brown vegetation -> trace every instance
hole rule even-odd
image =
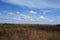
[[[18,25],[14,25],[10,24],[12,25],[8,24],[9,25],[5,24],[4,25],[0,25],[0,40],[53,40],[55,39],[50,39],[54,37],[59,37],[60,38],[60,26],[52,25],[31,25],[33,24],[29,25],[23,25],[25,24]],[[57,38],[56,40],[60,40],[60,39],[59,39]]]

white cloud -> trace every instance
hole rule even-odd
[[[49,17],[41,16],[37,18],[33,18],[35,17],[33,16],[34,17],[23,14],[20,14],[18,19],[22,21],[28,21],[26,22],[30,21],[34,21],[37,22],[35,21],[40,22],[53,22],[54,20],[47,18]]]
[[[7,12],[6,16],[5,14],[5,19],[8,19],[13,20],[14,15],[15,16],[14,12]]]
[[[29,16],[24,14],[20,14],[19,16],[18,14],[18,19],[16,20],[26,21],[26,22],[30,21],[34,22],[32,21],[37,22],[53,22],[53,20],[48,18],[49,17],[42,16],[34,18],[34,16]],[[15,19],[16,19],[16,18],[15,17]]]
[[[54,20],[49,20],[49,22],[54,22]]]
[[[8,19],[15,20],[19,21],[17,20],[25,21],[34,21],[34,19],[30,16],[23,14],[19,12],[15,12],[17,13],[16,16],[14,12],[8,12],[7,15],[8,15]]]
[[[8,16],[13,16],[15,14],[12,12],[7,12]]]
[[[2,13],[0,13],[0,19],[3,18]]]
[[[16,16],[14,12],[9,12],[7,13],[8,15],[8,19],[13,20],[20,21],[29,22],[27,21],[37,22],[35,21],[40,22],[53,22],[53,20],[48,18],[49,17],[42,16],[44,15],[37,17],[33,16],[20,13],[21,12],[15,12],[17,13]],[[29,11],[32,13],[37,13],[33,11],[31,11],[33,12]],[[1,15],[0,18],[2,18]],[[14,14],[14,18],[13,16]]]
[[[19,16],[18,14],[18,19],[24,21],[34,21],[34,18],[30,16],[24,14],[20,14]]]
[[[40,16],[39,18],[40,20],[44,20],[47,19],[43,16]]]
[[[54,8],[60,8],[60,4],[56,4],[59,2],[55,3],[54,4],[54,0],[53,3],[50,2],[46,0],[37,0],[39,1],[35,0],[3,0],[1,1],[13,4],[17,5],[21,6],[19,5],[26,6],[33,8],[43,8],[47,7]],[[51,0],[51,1],[52,1],[53,0]]]
[[[52,22],[54,21],[48,18],[49,17],[41,16],[37,17],[24,14],[20,13],[21,12],[16,12],[17,14],[16,16],[14,12],[7,12],[8,16],[7,19],[10,20],[20,21],[27,22]],[[1,19],[3,17],[1,16],[0,16]],[[34,13],[36,12],[32,12],[30,13]],[[14,18],[13,16],[14,14]]]
[[[0,19],[4,17],[2,16],[1,14]]]
[[[16,13],[19,14],[21,13],[17,11]]]
[[[40,16],[39,18],[38,16],[38,21],[47,22],[53,22],[55,20],[49,19],[49,18],[44,16]]]
[[[37,12],[30,10],[32,11],[29,11],[30,14],[37,14]]]
[[[31,7],[38,7],[38,8],[41,7],[39,8],[45,7],[46,3],[45,3],[41,0],[37,0],[39,1],[35,0],[31,1],[33,0],[2,0],[2,1],[13,4],[26,6]],[[39,5],[40,5],[41,6],[39,6]]]
[[[57,21],[60,21],[60,16],[57,16]]]

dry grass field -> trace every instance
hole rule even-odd
[[[36,25],[32,24],[25,24],[27,25],[23,24],[14,24],[16,25],[12,24],[0,24],[0,40],[60,40],[60,26],[52,25],[42,25],[34,24]]]

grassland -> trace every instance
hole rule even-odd
[[[36,25],[32,24],[0,24],[0,40],[60,40],[60,26],[52,25],[44,25],[34,24]]]

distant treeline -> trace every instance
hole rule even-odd
[[[60,24],[55,25],[58,26],[60,26]]]

